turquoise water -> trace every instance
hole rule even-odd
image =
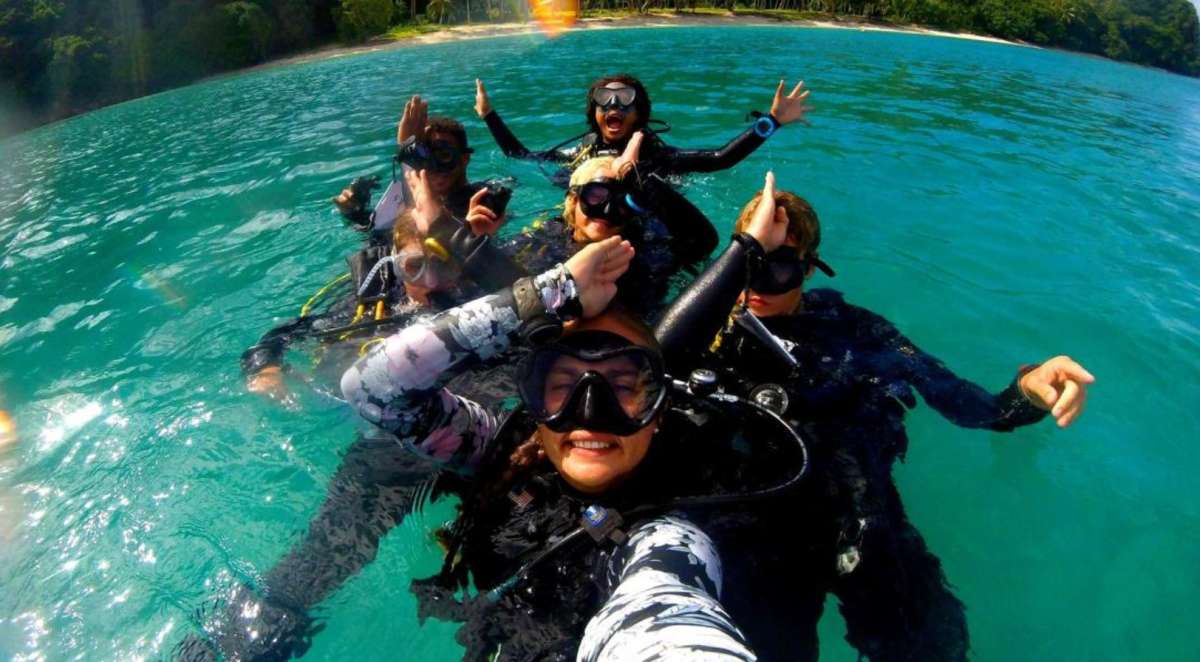
[[[628,69],[644,79],[676,145],[712,146],[741,130],[747,110],[766,109],[777,78],[805,77],[817,108],[811,128],[787,127],[737,169],[689,179],[688,194],[727,232],[738,209],[772,167],[783,185],[809,198],[823,218],[825,256],[850,300],[878,311],[962,374],[998,390],[1020,364],[1068,352],[1099,376],[1085,416],[1068,432],[1046,424],[1007,435],[957,429],[923,405],[910,418],[910,460],[896,472],[909,509],[967,605],[977,660],[1195,660],[1200,652],[1191,601],[1200,585],[1200,502],[1195,485],[1200,419],[1200,81],[1058,52],[909,35],[789,28],[687,29],[575,33],[555,41],[526,37],[464,42],[347,57],[225,78],[112,107],[0,143],[0,405],[15,417],[21,441],[0,458],[0,659],[153,659],[191,630],[203,601],[262,575],[301,534],[357,424],[338,403],[302,383],[292,384],[298,403],[289,410],[244,392],[238,354],[335,274],[359,238],[340,225],[326,201],[353,175],[384,171],[405,96],[421,91],[437,111],[465,118],[476,147],[472,175],[514,174],[521,182],[510,209],[527,215],[560,199],[534,166],[503,159],[471,111],[475,75],[487,80],[495,104],[529,145],[548,145],[579,131],[585,85],[599,73]],[[418,629],[408,580],[435,571],[439,552],[427,533],[451,514],[443,505],[414,516],[385,540],[377,561],[321,608],[328,624],[306,659],[454,659],[453,627],[433,621]],[[853,660],[832,607],[822,625],[824,660]]]

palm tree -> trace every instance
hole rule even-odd
[[[426,13],[427,17],[440,23],[444,23],[452,8],[451,0],[429,0],[426,9]]]

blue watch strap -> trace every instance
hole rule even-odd
[[[755,122],[753,126],[755,134],[764,139],[768,138],[777,130],[779,125],[775,119],[769,115],[761,115]]]

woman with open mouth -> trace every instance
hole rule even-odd
[[[476,80],[476,112],[485,122],[499,146],[510,157],[557,162],[566,166],[566,172],[555,177],[561,184],[574,168],[587,159],[597,156],[620,154],[637,131],[644,131],[649,136],[638,164],[643,175],[654,174],[662,176],[701,172],[712,172],[730,168],[748,156],[761,145],[780,127],[803,119],[810,108],[806,103],[809,93],[800,81],[789,93],[785,93],[785,82],[780,80],[768,114],[755,113],[755,121],[739,135],[719,149],[684,149],[667,145],[651,127],[651,101],[643,84],[636,78],[626,73],[599,78],[589,87],[585,115],[588,131],[543,151],[530,151],[514,135],[494,109],[482,81]]]

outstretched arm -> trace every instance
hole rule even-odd
[[[529,150],[512,132],[499,115],[493,108],[483,83],[480,79],[476,79],[476,100],[475,109],[479,117],[484,120],[493,137],[506,156],[524,159],[548,161],[564,161],[571,158],[571,154],[556,149],[536,152]]]
[[[805,90],[803,81],[799,82],[790,94],[784,95],[784,81],[781,80],[776,90],[770,113],[756,119],[752,125],[720,149],[689,149],[671,148],[663,151],[654,165],[654,169],[661,174],[681,174],[693,172],[714,172],[732,167],[747,157],[766,141],[780,127],[796,121],[805,121],[805,114],[812,109],[806,103],[809,92]]]
[[[651,520],[635,528],[611,559],[608,579],[615,587],[608,600],[587,625],[576,659],[585,662],[649,662],[653,660],[676,659],[724,661],[752,661],[757,659],[745,639],[719,601],[722,579],[721,562],[713,542],[702,530],[681,517],[668,515]]]
[[[1086,397],[1086,387],[1095,380],[1086,370],[1066,357],[1057,357],[1031,370],[1025,370],[1004,389],[995,394],[953,372],[942,361],[919,348],[881,317],[860,309],[878,337],[884,338],[892,351],[891,355],[906,377],[927,403],[949,420],[964,427],[1007,431],[1042,420],[1049,413],[1053,413],[1061,428],[1069,425],[1082,410]]]

